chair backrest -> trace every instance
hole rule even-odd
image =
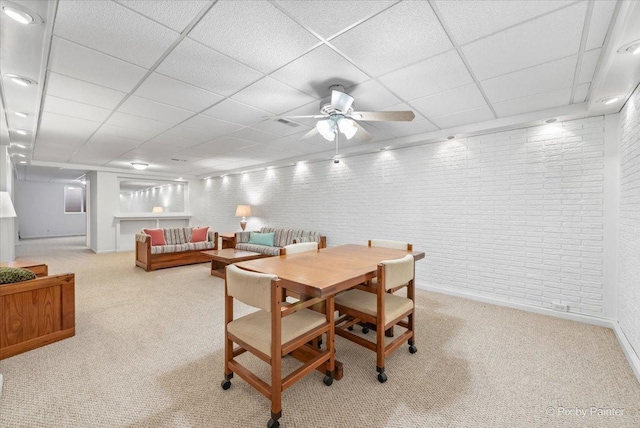
[[[385,290],[387,290],[406,284],[410,281],[413,280],[415,275],[414,268],[415,261],[412,255],[409,254],[400,259],[388,260],[380,262],[384,271],[384,284]]]
[[[377,239],[372,239],[368,241],[368,246],[373,247],[382,247],[394,249],[406,250],[411,251],[412,249],[412,244],[406,242],[400,241],[389,240]]]
[[[305,252],[312,251],[318,251],[318,242],[304,242],[306,243],[291,244],[286,246],[281,249],[280,255],[287,255]]]
[[[226,289],[228,295],[246,304],[263,310],[267,312],[271,312],[271,291],[272,281],[277,279],[276,275],[257,273],[244,270],[232,265],[226,266]]]

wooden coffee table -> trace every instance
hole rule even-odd
[[[227,249],[203,251],[201,252],[211,258],[211,275],[224,279],[225,279],[226,275],[225,269],[227,265],[238,262],[252,260],[271,256],[265,254],[254,252],[239,250],[232,248],[227,248]]]

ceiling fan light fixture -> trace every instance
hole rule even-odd
[[[325,120],[321,120],[316,123],[316,128],[321,135],[328,141],[333,141],[335,137],[335,124],[333,120],[329,119]]]
[[[148,166],[148,164],[144,163],[136,162],[132,162],[131,165],[137,170],[145,170]]]
[[[355,135],[358,130],[353,120],[343,117],[341,117],[337,122],[338,127],[340,131],[345,135],[347,139],[351,139]]]

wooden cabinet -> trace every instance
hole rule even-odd
[[[73,273],[41,277],[32,280],[9,284],[0,285],[0,360],[73,336],[75,332],[75,277]]]

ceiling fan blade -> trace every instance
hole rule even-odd
[[[357,140],[363,143],[369,142],[373,137],[372,135],[359,124],[354,120],[354,124],[357,129],[358,129],[354,136]]]
[[[308,139],[318,134],[318,131],[315,126],[312,129],[299,139],[302,140]]]
[[[381,111],[375,112],[359,111],[357,112],[353,112],[350,116],[354,119],[366,121],[412,121],[415,117],[414,111]]]
[[[354,98],[347,94],[343,92],[333,89],[331,97],[331,105],[345,114],[353,104]]]
[[[274,120],[283,119],[312,119],[325,118],[328,116],[324,115],[309,115],[291,116],[287,116],[281,115],[279,116],[263,116],[264,119],[270,119]]]

